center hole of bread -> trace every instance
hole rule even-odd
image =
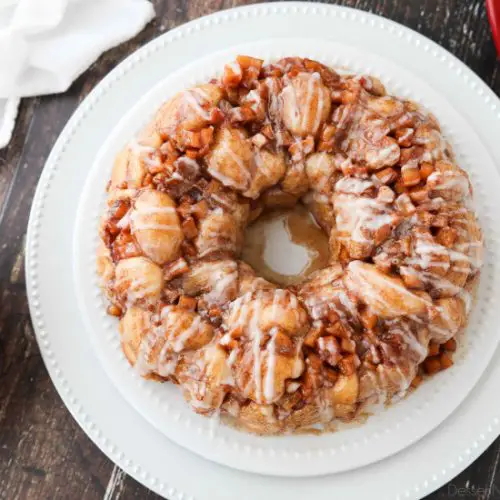
[[[292,209],[274,210],[264,214],[248,227],[245,234],[245,243],[242,257],[260,276],[279,285],[284,286],[296,284],[302,281],[313,272],[328,265],[329,255],[328,239],[323,230],[319,227],[310,213],[303,205],[298,204]]]

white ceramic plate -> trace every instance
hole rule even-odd
[[[500,149],[495,139],[499,121],[498,100],[482,82],[450,55],[422,37],[393,23],[351,10],[313,5],[287,4],[255,6],[218,14],[180,28],[153,42],[132,56],[114,71],[96,88],[71,119],[49,159],[36,194],[29,229],[27,251],[27,277],[33,321],[44,357],[55,384],[70,409],[83,427],[102,449],[137,479],[171,498],[178,497],[169,489],[173,483],[183,492],[201,499],[234,497],[234,491],[241,498],[301,498],[306,492],[316,498],[330,498],[334,492],[345,498],[414,498],[431,491],[467,465],[498,434],[498,407],[493,406],[489,397],[500,379],[498,364],[487,371],[472,393],[454,414],[432,433],[394,457],[358,470],[321,478],[296,480],[260,477],[257,481],[247,474],[212,465],[181,450],[148,425],[121,398],[108,381],[90,346],[76,301],[72,279],[72,233],[75,222],[75,201],[98,150],[124,112],[158,81],[188,61],[223,48],[237,36],[243,43],[264,38],[265,34],[275,37],[289,36],[291,30],[307,38],[337,39],[363,50],[367,48],[400,66],[412,63],[412,72],[424,79],[438,92],[446,94],[447,100],[471,125],[498,164]],[[495,240],[497,235],[487,212],[488,240]],[[385,435],[379,435],[379,447],[385,446]]]
[[[446,96],[435,91],[415,75],[366,49],[360,50],[338,43],[294,38],[290,39],[272,39],[234,47],[205,57],[168,76],[136,103],[118,124],[100,150],[83,190],[76,222],[74,254],[76,287],[87,328],[107,372],[125,398],[155,426],[171,439],[204,457],[232,467],[263,474],[297,476],[321,475],[362,466],[399,451],[435,428],[454,410],[472,388],[485,368],[497,344],[499,336],[495,311],[500,307],[500,276],[499,272],[500,246],[488,237],[490,229],[484,216],[491,213],[494,223],[500,226],[500,214],[491,210],[500,189],[500,178],[488,153],[467,121],[448,104]],[[485,231],[487,244],[495,256],[487,260],[478,297],[478,306],[469,326],[468,346],[453,368],[431,379],[407,399],[370,418],[366,424],[324,435],[261,437],[237,431],[195,414],[184,401],[178,387],[142,379],[127,362],[120,348],[117,319],[105,315],[107,303],[98,296],[99,288],[95,265],[95,257],[99,241],[98,234],[99,216],[105,208],[105,188],[109,180],[114,157],[147,121],[165,100],[182,90],[207,81],[223,71],[224,64],[233,60],[237,54],[249,54],[270,61],[293,55],[313,58],[332,66],[355,72],[372,72],[388,85],[389,91],[424,103],[436,114],[457,155],[457,160],[472,176],[477,198],[477,208]],[[384,446],[380,446],[380,435],[384,440]]]

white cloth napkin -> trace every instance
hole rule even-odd
[[[19,101],[21,97],[64,92],[78,76],[96,60],[102,52],[136,35],[154,16],[154,8],[148,0],[0,0],[0,149],[9,142],[14,125]]]

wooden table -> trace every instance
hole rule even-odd
[[[29,212],[36,185],[45,161],[57,137],[78,104],[101,79],[122,60],[149,40],[187,21],[215,11],[247,3],[243,0],[155,0],[157,18],[136,38],[104,54],[64,94],[23,99],[13,139],[8,147],[0,151],[0,476],[0,499],[104,499],[160,498],[127,476],[103,455],[76,424],[53,387],[41,358],[31,324],[26,297],[24,271],[24,243]],[[500,63],[496,61],[483,0],[346,0],[331,2],[371,11],[407,25],[444,46],[478,73],[496,93],[500,95]],[[458,488],[467,488],[467,498],[492,500],[500,498],[500,438],[477,461],[450,483],[427,498],[434,499],[459,498]]]

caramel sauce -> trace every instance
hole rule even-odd
[[[330,256],[328,238],[324,231],[319,227],[310,213],[303,205],[298,204],[292,209],[275,210],[264,214],[248,227],[245,234],[245,244],[243,249],[242,258],[262,277],[281,286],[287,286],[297,284],[303,281],[313,272],[328,265]]]

